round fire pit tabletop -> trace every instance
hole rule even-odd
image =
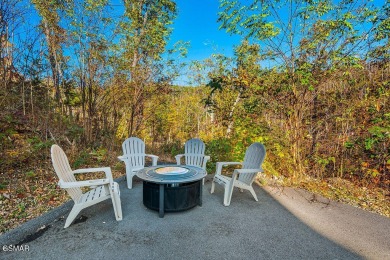
[[[184,183],[196,181],[200,180],[206,176],[206,172],[203,168],[193,166],[185,165],[160,165],[156,166],[147,167],[138,171],[136,175],[140,178],[145,181],[161,184],[165,184]]]

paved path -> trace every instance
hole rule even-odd
[[[255,202],[248,191],[241,193],[235,190],[230,207],[222,206],[223,189],[217,184],[215,194],[210,194],[210,181],[206,182],[203,195],[203,206],[179,213],[166,213],[164,218],[159,218],[158,213],[145,208],[142,203],[142,183],[136,181],[132,190],[125,189],[125,181],[120,181],[123,215],[122,222],[116,222],[110,201],[103,202],[80,213],[88,219],[84,222],[71,225],[68,229],[63,229],[64,219],[52,222],[44,234],[32,241],[23,244],[29,247],[29,252],[0,252],[0,259],[175,259],[386,259],[390,259],[390,219],[346,205],[318,198],[316,202],[311,202],[311,195],[303,191],[291,189],[255,188],[260,202]],[[15,230],[0,237],[0,242],[5,243],[3,239],[19,233]],[[27,230],[28,223],[22,227]]]
[[[265,187],[264,189],[283,206],[301,221],[318,233],[336,243],[342,245],[347,249],[367,259],[390,259],[390,218],[378,215],[346,204],[335,202],[313,194],[303,190],[288,188],[279,188]]]

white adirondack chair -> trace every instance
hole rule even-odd
[[[122,220],[122,213],[119,187],[118,183],[114,182],[113,179],[110,167],[98,168],[92,168],[72,170],[70,166],[66,155],[58,145],[52,145],[51,150],[51,156],[54,169],[59,179],[58,185],[66,190],[73,200],[75,204],[74,205],[66,220],[64,228],[67,228],[75,219],[81,210],[98,203],[111,198],[115,214],[116,220],[118,221]],[[74,174],[83,173],[90,173],[93,172],[104,172],[107,178],[82,181],[77,181]],[[89,187],[92,189],[87,192],[83,193],[80,187]]]
[[[242,192],[244,188],[245,189],[250,191],[256,201],[258,201],[256,194],[252,186],[252,184],[256,177],[258,172],[264,172],[261,166],[265,158],[266,152],[264,145],[260,143],[253,143],[247,148],[244,159],[243,163],[237,162],[217,162],[216,168],[216,172],[212,182],[211,193],[214,193],[215,183],[218,183],[224,186],[224,200],[223,204],[226,206],[230,205],[233,189],[234,187],[238,187]],[[229,165],[242,165],[242,169],[235,169],[233,172],[232,177],[222,175],[222,167]]]
[[[123,155],[117,158],[125,163],[127,184],[128,189],[132,189],[132,180],[134,176],[137,172],[145,167],[145,157],[151,157],[152,161],[152,167],[157,165],[158,156],[150,154],[145,154],[145,143],[140,139],[136,137],[130,137],[123,142],[122,147],[123,151]]]
[[[206,171],[206,164],[209,159],[210,161],[210,156],[208,156],[204,155],[205,151],[205,145],[203,141],[197,138],[195,138],[188,140],[185,144],[185,153],[183,154],[176,155],[175,157],[177,164],[177,165],[181,165],[181,158],[184,157],[185,159],[185,165],[196,166],[202,168]],[[204,183],[204,178],[203,180],[203,185]]]

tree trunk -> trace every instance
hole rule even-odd
[[[61,74],[59,62],[56,53],[55,46],[53,46],[52,39],[51,31],[45,19],[43,19],[44,31],[44,32],[48,46],[49,52],[49,62],[51,67],[52,75],[53,82],[55,90],[55,99],[58,105],[61,101],[60,84],[60,78]]]
[[[239,93],[238,93],[234,103],[233,104],[229,113],[228,120],[229,120],[227,129],[226,134],[226,135],[228,138],[231,134],[234,124],[233,115],[234,115],[234,111],[240,100],[243,92],[243,88],[240,88]]]

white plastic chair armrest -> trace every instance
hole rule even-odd
[[[92,168],[78,169],[73,171],[72,170],[73,174],[84,173],[97,172],[104,171],[102,172],[111,171],[110,167],[102,167],[100,168]]]
[[[111,183],[109,179],[97,179],[95,180],[80,181],[72,182],[65,182],[62,180],[61,179],[58,183],[58,186],[61,188],[73,188],[82,187],[93,186],[97,186]]]
[[[240,165],[243,163],[239,162],[217,162],[216,167],[216,175],[220,175],[222,170],[223,165],[224,166],[235,165]]]
[[[264,171],[260,168],[256,168],[258,169],[236,169],[236,170],[239,174],[252,173],[256,173]]]
[[[129,158],[127,156],[121,155],[123,156],[118,156],[117,158],[122,161],[125,161]]]
[[[94,168],[78,169],[71,172],[74,174],[83,173],[100,172],[104,172],[106,176],[106,178],[112,181],[113,181],[112,173],[111,172],[111,168],[109,167],[103,167],[99,168]]]
[[[217,164],[222,164],[223,166],[234,165],[240,165],[243,163],[239,162],[217,162]]]
[[[159,156],[154,155],[150,154],[145,154],[145,156],[147,156],[151,158],[152,160],[152,166],[156,166],[157,165],[157,161],[159,157]]]
[[[175,157],[177,164],[177,165],[181,165],[181,158],[185,155],[183,154],[179,154],[175,156]]]

